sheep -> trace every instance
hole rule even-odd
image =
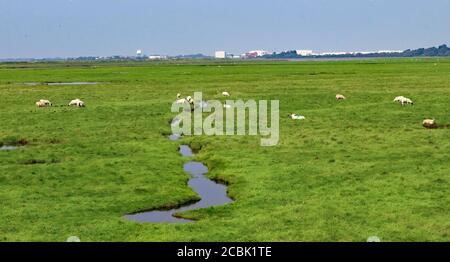
[[[67,105],[71,106],[78,105],[78,102],[81,100],[77,99],[73,99],[75,100],[71,100],[69,104]]]
[[[185,99],[186,98],[181,98],[181,94],[179,92],[177,95],[177,98],[175,102],[177,104],[181,104],[190,103],[192,103],[188,101],[192,100],[193,101],[191,97],[189,96]]]
[[[436,119],[427,119],[423,120],[423,124],[422,122],[423,127],[431,129],[437,128],[438,126],[435,120]]]
[[[186,99],[181,99],[177,102],[181,104],[187,103],[189,106],[191,111],[193,111],[195,108],[195,103],[194,99],[190,96],[186,97]]]
[[[344,95],[340,94],[336,94],[335,98],[336,96],[336,100],[345,100],[346,98]]]
[[[194,98],[193,100],[191,96],[189,96],[185,98],[181,98],[181,94],[178,93],[177,96],[177,100],[174,102],[181,105],[185,103],[187,103],[191,105],[192,107],[194,104]]]
[[[229,109],[231,108],[231,105],[225,104],[224,103],[224,108]]]
[[[402,96],[398,96],[394,98],[393,102],[400,102],[406,97]]]
[[[306,119],[306,117],[301,115],[297,115],[297,114],[292,113],[288,115],[290,116],[289,117],[294,120],[302,120]]]
[[[396,102],[400,103],[402,105],[409,104],[413,105],[414,104],[412,100],[403,96],[398,96],[396,97],[395,97],[393,101]]]
[[[185,98],[181,98],[181,94],[179,92],[177,95],[177,100],[174,102],[177,104],[184,105],[186,104],[190,106],[191,111],[194,110],[195,106],[195,102],[193,98],[190,96],[189,96]],[[205,103],[201,104],[200,103],[200,108],[203,105],[205,105]]]
[[[45,103],[41,101],[37,101],[39,102],[36,102],[36,106],[39,107],[46,107]]]
[[[37,105],[35,106],[42,107],[47,107],[52,106],[52,103],[48,100],[42,99],[40,100],[35,103]]]
[[[79,99],[74,99],[76,100],[72,100],[69,104],[69,106],[85,107],[85,103]]]
[[[52,106],[52,103],[48,100],[43,100],[44,103],[48,106]]]
[[[194,105],[194,99],[190,96],[189,95],[186,99],[186,100],[189,104]]]
[[[228,97],[230,96],[229,92],[225,91],[221,93],[223,94],[221,95]]]
[[[403,99],[403,104],[401,105],[405,104],[409,104],[413,105],[415,103],[410,99],[405,97],[404,101]]]

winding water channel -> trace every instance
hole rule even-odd
[[[202,199],[192,204],[169,210],[157,210],[127,215],[125,217],[128,219],[139,222],[166,223],[184,223],[193,222],[195,221],[175,217],[174,214],[181,212],[225,204],[233,201],[227,194],[227,188],[225,185],[217,183],[207,178],[205,175],[208,171],[208,168],[203,163],[195,161],[190,161],[184,164],[184,171],[192,177],[188,180],[188,184]],[[194,156],[192,150],[188,145],[182,145],[179,148],[179,152],[186,157]],[[177,140],[182,136],[176,135],[171,135],[168,139]]]

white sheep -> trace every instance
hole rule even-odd
[[[393,102],[399,102],[399,104],[402,100],[403,102],[403,99],[406,97],[402,96],[398,96],[394,98]]]
[[[302,120],[306,119],[306,117],[301,115],[297,115],[297,114],[292,113],[288,115],[290,116],[289,117],[294,120]]]
[[[37,105],[35,106],[42,107],[47,107],[52,106],[52,103],[48,100],[42,99],[40,100],[35,103]]]
[[[435,120],[436,119],[427,119],[423,120],[423,123],[422,123],[425,128],[437,128],[438,126]]]
[[[177,95],[177,98],[175,102],[177,104],[183,104],[187,102],[187,100],[183,98],[181,98],[181,94],[179,92]]]
[[[340,94],[336,94],[336,100],[345,100],[346,98],[344,95]]]
[[[230,96],[229,92],[224,91],[223,93],[222,91],[222,95],[228,97]]]
[[[187,102],[192,105],[194,104],[194,99],[190,96],[189,95],[186,99]]]
[[[403,101],[404,104],[409,104],[413,105],[414,104],[412,100],[408,98],[405,97],[405,99]]]
[[[72,100],[69,104],[69,106],[85,107],[85,103],[79,99],[74,99],[76,100]]]
[[[399,96],[395,97],[393,101],[396,102],[400,103],[402,105],[409,104],[413,105],[411,104],[414,104],[412,100],[403,96]]]

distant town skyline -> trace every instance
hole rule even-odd
[[[88,56],[135,55],[138,48],[144,54],[176,55],[201,53],[212,56],[219,50],[238,55],[251,50],[264,50],[278,52],[286,50],[312,50],[316,52],[338,52],[392,50],[404,50],[450,43],[450,18],[447,14],[450,9],[450,1],[442,0],[344,0],[340,1],[324,0],[287,0],[281,1],[259,0],[238,1],[236,0],[218,1],[202,0],[188,1],[180,0],[114,0],[43,0],[37,1],[15,0],[0,0],[0,58],[31,58]]]

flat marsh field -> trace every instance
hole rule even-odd
[[[366,241],[369,236],[377,236],[383,241],[450,241],[450,98],[450,59],[439,58],[431,59],[416,59],[304,62],[227,62],[201,61],[167,62],[88,62],[0,63],[0,146],[17,146],[16,150],[0,150],[0,241],[65,241],[70,236],[78,236],[83,242],[92,241]],[[227,100],[220,93],[226,90],[231,94],[230,99],[280,100],[280,140],[276,147],[260,147],[260,136],[186,136],[177,141],[169,141],[171,113],[169,108],[179,92],[185,97],[201,90],[204,99]],[[183,218],[196,219],[196,223],[178,224],[138,223],[126,220],[123,215],[139,211],[173,207],[199,198],[186,184],[190,176],[183,171],[183,165],[187,160],[176,150],[181,143],[202,149],[192,159],[205,163],[209,168],[208,177],[226,183],[234,203],[181,213]],[[394,97],[401,95],[414,99],[414,106],[403,106],[393,102]],[[421,125],[424,118],[434,118],[443,128],[425,129]],[[78,97],[86,103],[86,108],[67,107],[69,101]],[[38,108],[34,103],[40,99],[49,99],[54,107]],[[97,82],[90,85],[48,85],[59,82]],[[306,120],[292,120],[286,116],[290,113],[305,115]],[[334,97],[338,93],[344,94],[348,100],[337,102]]]

